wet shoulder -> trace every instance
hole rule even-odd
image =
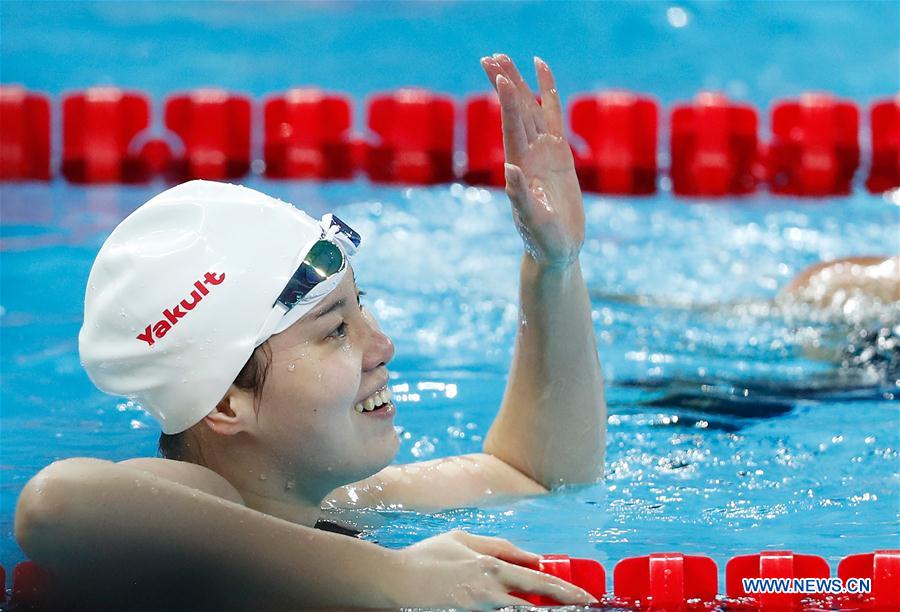
[[[205,492],[242,505],[246,505],[238,490],[221,475],[203,466],[188,462],[159,458],[136,458],[119,462],[119,465],[147,472],[159,477]]]

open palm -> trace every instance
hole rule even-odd
[[[524,241],[527,252],[539,263],[556,268],[565,268],[576,259],[584,239],[584,214],[582,198],[571,150],[565,138],[561,103],[552,72],[545,62],[535,57],[535,64],[541,95],[540,105],[510,58],[505,55],[498,54],[481,59],[481,64],[496,90],[500,100],[505,158],[506,189],[512,204],[515,223]]]

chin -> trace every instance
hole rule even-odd
[[[396,432],[391,428],[390,437],[386,436],[383,441],[379,440],[377,443],[373,441],[367,445],[367,452],[365,457],[366,465],[363,469],[364,473],[360,474],[355,480],[361,480],[373,475],[380,471],[391,464],[399,451],[399,438]]]

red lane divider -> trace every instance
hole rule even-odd
[[[570,121],[573,132],[584,140],[588,148],[587,153],[576,160],[576,166],[582,187],[592,192],[628,195],[651,194],[656,191],[657,158],[658,104],[651,98],[627,92],[608,92],[576,97],[569,106]]]
[[[112,87],[98,87],[66,96],[63,100],[63,137],[62,174],[72,183],[131,183],[147,179],[147,174],[138,155],[130,151],[129,147],[136,136],[148,127],[150,119],[150,101],[144,94],[137,92],[128,92]]]
[[[606,595],[606,571],[600,562],[589,559],[571,558],[565,555],[546,555],[529,568],[555,576],[582,588],[609,607],[664,610],[700,610],[724,608],[730,610],[788,610],[793,609],[900,610],[900,550],[880,550],[872,553],[850,555],[841,560],[837,574],[844,584],[851,578],[871,580],[870,594],[832,596],[783,593],[755,594],[744,591],[743,578],[803,578],[826,579],[830,576],[828,563],[820,556],[796,554],[789,551],[765,551],[758,554],[733,557],[726,565],[726,600],[718,596],[717,566],[710,557],[677,553],[654,553],[646,556],[622,559],[615,565],[613,594]],[[46,575],[33,561],[23,561],[14,567],[11,604],[37,605],[46,583]],[[512,593],[536,605],[559,605],[557,601],[543,596]],[[0,565],[0,586],[5,583],[4,569]],[[0,602],[4,602],[5,592],[0,592]]]
[[[184,151],[173,158],[171,171],[178,180],[199,179],[221,180],[241,178],[250,171],[251,102],[248,97],[229,93],[220,89],[198,89],[187,94],[170,97],[165,103],[165,125],[181,138]]]
[[[315,88],[291,90],[282,95],[268,99],[264,106],[264,146],[265,176],[272,178],[334,179],[351,178],[358,163],[354,159],[354,146],[350,136],[352,121],[352,107],[348,98],[338,95],[332,95]]]
[[[718,590],[718,572],[716,564],[711,558],[704,556],[684,555],[680,553],[655,553],[648,556],[626,558],[617,563],[614,569],[614,584],[613,591],[617,597],[637,604],[642,608],[674,610],[685,608],[692,599],[702,604],[716,601]]]
[[[30,92],[19,86],[0,86],[0,181],[17,180],[50,180],[50,99],[41,94]]]
[[[859,111],[853,103],[840,100],[828,94],[805,94],[799,99],[777,103],[772,110],[771,123],[773,138],[769,148],[768,159],[769,181],[773,192],[805,196],[820,196],[850,194],[851,182],[860,160],[860,149],[858,139]]]
[[[871,580],[871,590],[870,594],[848,595],[841,601],[841,609],[864,609],[895,610],[900,609],[900,550],[880,550],[873,553],[852,555],[843,558],[838,567],[838,576],[845,582],[851,578],[862,578]]]
[[[606,571],[599,562],[588,559],[571,558],[566,555],[544,555],[538,563],[530,568],[559,578],[582,588],[599,600],[605,595]],[[517,593],[512,593],[512,595],[526,600],[535,605],[560,605],[559,601],[547,596]]]
[[[32,561],[24,561],[17,564],[13,571],[13,578],[12,591],[10,601],[14,603],[27,606],[36,605],[39,603],[41,593],[44,589],[44,585],[46,578],[46,574]]]
[[[726,565],[726,593],[729,598],[746,598],[755,602],[753,608],[770,610],[781,609],[790,609],[798,606],[801,600],[810,596],[797,593],[749,593],[744,589],[743,578],[828,578],[831,574],[826,560],[820,556],[795,554],[790,551],[766,551],[758,554],[733,557]]]
[[[700,93],[693,103],[674,106],[670,115],[672,192],[688,196],[731,196],[751,193],[764,177],[773,193],[815,197],[849,193],[860,161],[859,112],[854,104],[823,93],[775,103],[771,113],[772,140],[766,151],[757,138],[757,112],[749,105],[735,103],[718,94]],[[150,103],[147,94],[100,86],[66,96],[62,103],[62,174],[73,183],[135,183],[162,176],[171,182],[197,178],[238,180],[251,170],[251,99],[218,89],[202,89],[168,98],[164,110],[164,124],[174,134],[151,134]],[[311,88],[291,90],[264,101],[264,175],[273,178],[344,179],[363,168],[374,182],[432,184],[457,180],[454,165],[455,106],[452,98],[424,90],[404,89],[376,96],[367,103],[367,124],[377,141],[360,141],[352,137],[352,105],[348,97]],[[601,193],[635,195],[656,192],[659,104],[651,98],[626,92],[601,92],[573,97],[569,112],[572,131],[584,142],[585,150],[575,152],[576,169],[583,189]],[[0,86],[0,180],[47,180],[50,176],[50,103],[47,97],[16,86]],[[470,98],[465,106],[467,168],[461,177],[471,184],[504,186],[500,106],[494,93]],[[900,187],[900,98],[876,102],[871,109],[872,165],[865,184],[873,194]]]
[[[366,149],[365,169],[371,180],[378,182],[422,184],[433,184],[452,181],[454,177],[453,164],[453,153],[455,112],[453,99],[423,90],[411,89],[403,89],[375,97],[370,100],[367,111],[368,126],[379,139],[377,143],[369,143]]]
[[[870,173],[866,182],[867,189],[874,194],[900,187],[900,94],[892,99],[878,102],[872,105],[870,115],[870,121],[872,156]]]
[[[750,106],[729,101],[724,95],[706,92],[697,95],[693,103],[677,105],[673,109],[670,122],[671,142],[671,173],[673,192],[679,195],[702,196],[721,196],[746,194],[754,191],[760,174],[756,111]]]
[[[467,170],[463,177],[468,184],[505,187],[504,163],[505,159],[502,136],[501,111],[498,97],[494,93],[470,98],[466,104],[466,140]]]

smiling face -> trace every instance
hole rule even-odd
[[[368,407],[383,402],[388,380],[386,365],[394,355],[394,348],[389,338],[382,333],[373,317],[360,305],[358,291],[352,274],[347,272],[339,285],[312,310],[286,330],[269,338],[271,357],[260,403],[255,437],[260,448],[270,455],[269,461],[286,475],[296,475],[298,486],[328,489],[368,477],[389,464],[399,448],[399,441],[393,426],[394,405],[389,402],[376,410],[360,412],[358,404]]]

